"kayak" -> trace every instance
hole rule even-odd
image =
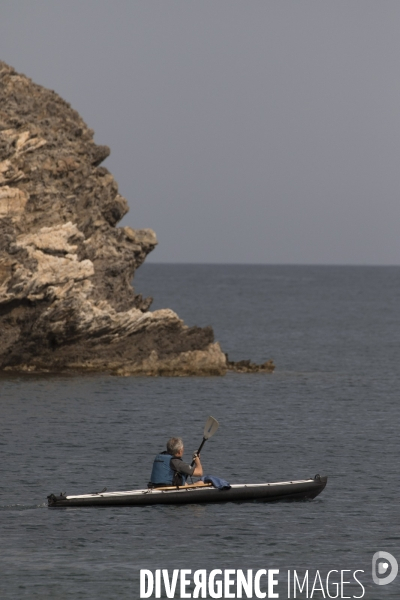
[[[108,492],[104,490],[100,492],[70,496],[63,494],[58,495],[50,494],[48,498],[48,506],[53,508],[64,507],[119,506],[140,506],[162,504],[193,504],[202,503],[260,501],[265,502],[285,500],[301,500],[312,499],[319,495],[325,487],[328,477],[317,475],[312,479],[271,483],[247,484],[234,484],[228,489],[220,490],[208,484],[200,486],[193,485],[177,487],[170,487],[124,491]]]

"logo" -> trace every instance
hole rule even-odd
[[[375,584],[380,585],[385,585],[389,584],[394,581],[398,573],[398,563],[396,559],[390,553],[383,551],[379,551],[374,554],[372,561],[372,577]],[[381,576],[387,574],[390,566],[391,570],[386,576],[383,577]]]

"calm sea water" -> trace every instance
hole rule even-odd
[[[222,378],[118,378],[106,376],[9,377],[0,379],[0,443],[2,452],[0,598],[80,599],[139,598],[139,569],[280,569],[280,598],[288,598],[284,582],[288,569],[325,575],[331,569],[365,570],[359,575],[369,600],[393,600],[399,598],[400,577],[388,586],[373,585],[370,564],[375,551],[387,550],[400,560],[399,497],[400,268],[334,267],[163,265],[147,264],[135,276],[136,291],[157,298],[152,308],[171,307],[190,325],[213,325],[217,339],[233,360],[248,358],[261,362],[273,357],[277,367],[274,375],[228,375]],[[188,455],[200,444],[204,423],[209,413],[220,421],[220,429],[201,454],[205,470],[236,483],[299,479],[319,473],[329,475],[328,488],[313,502],[262,504],[238,504],[53,510],[46,507],[46,496],[52,492],[80,493],[144,487],[148,480],[153,458],[171,435],[183,435]],[[359,585],[345,587],[348,596],[362,594]]]

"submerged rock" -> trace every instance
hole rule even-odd
[[[136,230],[115,226],[128,211],[127,201],[118,193],[117,184],[109,171],[100,165],[110,152],[109,147],[95,145],[92,132],[74,109],[54,92],[37,85],[0,61],[0,370],[49,372],[75,370],[109,371],[118,374],[175,375],[224,374],[229,366],[219,344],[215,342],[212,328],[187,327],[171,309],[148,311],[153,299],[136,294],[131,284],[135,271],[157,244],[156,234],[150,229]]]
[[[226,364],[228,370],[233,371],[240,373],[254,373],[261,372],[272,373],[275,369],[275,365],[271,359],[261,364],[252,363],[250,360],[232,361],[229,360],[228,354],[225,354],[226,358]]]

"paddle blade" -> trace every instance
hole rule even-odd
[[[218,429],[219,428],[219,424],[217,420],[211,416],[207,419],[207,421],[205,425],[204,432],[203,436],[205,440],[207,440],[213,436]]]

